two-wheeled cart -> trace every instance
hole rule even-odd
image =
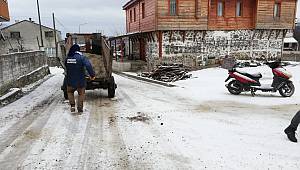
[[[67,53],[71,46],[75,43],[79,45],[84,56],[88,58],[92,65],[95,72],[95,80],[89,80],[91,79],[86,75],[87,83],[86,90],[103,89],[108,89],[108,98],[113,98],[115,95],[115,91],[117,87],[113,76],[112,75],[112,62],[113,56],[111,55],[111,51],[109,46],[105,38],[99,32],[94,34],[67,34],[66,42],[65,47]],[[67,92],[67,88],[66,77],[61,88],[63,91],[65,99],[68,99]]]

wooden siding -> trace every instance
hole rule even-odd
[[[223,0],[224,4],[224,15],[220,17],[217,14],[217,4],[218,0],[177,0],[178,6],[176,16],[170,16],[169,0],[138,0],[126,8],[126,23],[127,33],[140,32],[147,32],[159,30],[163,31],[166,30],[221,30],[254,29],[293,29],[295,16],[296,4],[296,0],[276,0],[276,1],[281,3],[280,18],[274,18],[273,14],[274,12],[274,6],[275,0],[247,0],[242,0],[242,16],[236,16],[236,4],[237,0]],[[130,9],[132,12],[132,18],[134,18],[134,7],[137,13],[136,22],[130,22]],[[142,19],[142,3],[145,3],[145,12],[146,14],[144,19]]]
[[[127,33],[140,32],[145,32],[154,31],[155,29],[155,0],[142,0],[144,1],[139,1],[132,5],[126,9],[126,23]],[[142,18],[142,3],[146,4],[145,5],[145,16],[146,17]],[[134,7],[136,11],[136,21],[134,21]],[[130,22],[130,11],[132,11],[132,22]]]
[[[275,0],[258,0],[257,15],[256,29],[292,29],[294,28],[295,16],[296,4],[296,0],[282,0],[281,3],[280,17],[278,18],[274,17],[274,8]],[[279,2],[281,1],[276,1]]]
[[[8,21],[10,20],[8,6],[7,0],[0,0],[0,21]]]
[[[177,15],[175,16],[171,16],[169,10],[169,0],[157,0],[157,29],[160,30],[206,30],[207,28],[208,0],[177,0],[178,4]]]
[[[218,0],[211,0],[210,4],[209,16],[209,20],[208,24],[209,30],[226,30],[247,29],[252,29],[254,28],[255,16],[256,0],[242,0],[242,16],[236,16],[236,4],[237,0],[224,0],[224,15],[222,16],[217,16],[217,4]]]

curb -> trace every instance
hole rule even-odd
[[[159,81],[146,78],[138,76],[136,76],[122,72],[119,72],[115,71],[112,73],[114,73],[121,76],[135,79],[147,82],[156,84],[168,87],[175,87],[177,86],[169,83]]]
[[[16,97],[22,93],[22,90],[18,88],[14,88],[10,89],[10,91],[1,97],[0,98],[0,105],[2,105],[6,103],[6,102],[9,103],[14,100],[15,100]]]

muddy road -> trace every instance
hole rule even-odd
[[[175,94],[169,88],[128,79],[116,75],[118,87],[115,99],[107,99],[107,92],[101,90],[87,91],[84,114],[70,114],[68,102],[63,99],[60,87],[62,75],[55,75],[29,94],[15,102],[0,109],[0,169],[123,169],[241,169],[252,169],[269,168],[278,169],[287,165],[292,169],[299,167],[300,156],[296,154],[291,155],[287,153],[296,147],[282,148],[287,142],[281,134],[282,120],[288,121],[291,115],[286,112],[293,112],[298,109],[298,105],[274,106],[260,106],[220,101],[209,101],[202,103],[197,103],[190,99]],[[273,143],[267,143],[263,136],[267,134],[261,130],[263,127],[267,129]],[[264,127],[266,118],[271,122],[268,127]],[[283,161],[277,162],[281,157],[289,158]],[[278,143],[274,148],[274,141]],[[236,142],[232,146],[232,141]]]

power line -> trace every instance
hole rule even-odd
[[[57,17],[55,17],[55,19],[59,25],[63,27],[65,30],[65,31],[70,32],[70,30],[63,25],[65,24],[63,24],[59,21]]]

